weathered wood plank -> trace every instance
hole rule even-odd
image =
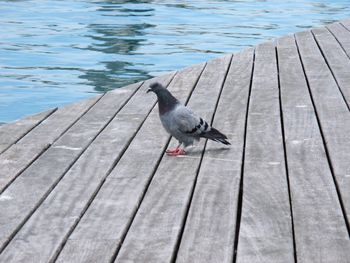
[[[327,27],[337,40],[340,44],[346,53],[349,58],[350,58],[350,31],[345,28],[339,23],[333,23],[329,25],[327,25]]]
[[[32,130],[31,132],[27,134],[14,145],[2,154],[0,156],[0,193],[24,170],[54,142],[58,138],[92,106],[99,98],[98,96],[87,100],[67,106],[56,111]]]
[[[325,151],[316,117],[311,100],[296,46],[294,37],[291,36],[279,39],[277,48],[280,73],[280,83],[287,157],[293,212],[297,262],[347,262],[350,257],[350,242],[341,208]]]
[[[39,124],[57,110],[56,108],[41,113],[26,117],[26,118],[16,121],[12,123],[5,124],[0,126],[0,154],[6,150],[12,145],[14,144]]]
[[[145,99],[145,89],[141,88],[118,113],[109,124],[98,136],[65,175],[60,181],[50,194],[32,215],[11,241],[0,256],[0,261],[11,262],[49,262],[55,259],[67,237],[84,212],[87,207],[104,180],[109,171],[120,157],[137,130],[144,120],[155,103],[155,98]],[[169,83],[174,74],[170,74],[156,78],[165,85]],[[68,142],[70,142],[62,138],[55,143],[55,147],[66,147]],[[155,80],[148,80],[143,84],[147,86],[149,82]]]
[[[350,124],[349,111],[345,102],[332,75],[323,58],[310,32],[302,32],[296,34],[296,39],[307,79],[309,83],[311,92],[319,122],[324,138],[334,176],[338,187],[341,199],[343,203],[347,221],[349,222],[350,218],[350,161]]]
[[[75,161],[113,117],[123,106],[126,100],[132,96],[136,90],[140,87],[141,83],[137,83],[123,89],[108,93],[83,116],[67,132],[30,166],[0,195],[0,209],[3,213],[0,213],[0,251],[4,248],[13,235],[20,227],[48,194]]]
[[[14,158],[23,153],[25,164],[18,177],[0,191],[0,262],[51,262],[55,261],[64,262],[113,262],[116,256],[116,262],[232,262],[236,224],[238,188],[242,157],[244,123],[241,118],[246,109],[247,85],[241,84],[247,81],[249,60],[243,59],[238,65],[232,62],[215,115],[215,123],[219,129],[228,134],[232,144],[230,149],[209,141],[206,147],[203,141],[185,158],[173,158],[163,155],[169,137],[162,129],[155,109],[150,112],[155,102],[154,96],[144,94],[147,84],[135,93],[121,90],[108,93],[62,135],[54,128],[52,134],[39,129],[47,122],[42,122],[9,148],[4,153],[11,151]],[[336,57],[342,52],[338,43],[344,42],[344,35],[336,39],[327,31],[316,29],[313,36],[310,32],[296,34],[298,50],[293,37],[281,38],[278,45],[282,109],[279,108],[279,99],[274,48],[270,43],[258,47],[248,119],[243,182],[243,205],[236,262],[290,262],[331,261],[346,262],[349,257],[349,193],[350,128],[349,111],[337,85],[348,88],[347,62]],[[211,116],[224,76],[219,67],[228,67],[229,60],[225,59],[215,65],[210,62],[192,95],[190,105],[204,117]],[[176,96],[183,98],[188,95],[200,71],[200,67],[174,79],[170,87]],[[293,207],[296,253],[294,257],[288,190],[288,185]],[[283,115],[286,154],[283,150],[280,109]],[[33,143],[42,137],[44,142],[36,147]],[[317,46],[314,36],[318,42],[328,65]],[[247,69],[239,68],[245,61]],[[284,164],[284,153],[289,163]]]
[[[350,103],[350,60],[333,35],[325,28],[319,28],[311,30],[315,37],[317,42],[320,47],[325,58],[333,74],[345,100],[349,109]],[[350,31],[349,33],[349,40],[350,38]]]
[[[66,243],[56,262],[96,262],[96,257],[98,262],[110,262],[115,252],[120,246],[124,236],[140,203],[154,172],[167,144],[169,137],[161,127],[157,108],[154,108],[151,113],[110,175],[89,207],[89,208]],[[168,89],[182,101],[186,101],[186,97],[189,95],[197,81],[203,69],[204,64],[200,64],[189,68],[182,71],[177,74],[169,86]],[[154,96],[152,93],[147,96]]]
[[[350,19],[346,19],[348,20],[342,20],[341,23],[345,28],[348,28],[346,29],[350,31]]]
[[[251,94],[247,127],[243,182],[243,193],[242,210],[236,262],[294,262],[293,238],[289,200],[288,184],[286,175],[280,116],[278,82],[275,49],[272,43],[268,43],[257,46]]]
[[[245,123],[249,91],[252,72],[253,54],[253,49],[249,49],[234,56],[228,73],[215,116],[214,127],[219,127],[222,132],[227,135],[232,146],[224,151],[218,148],[217,142],[208,141],[206,149],[200,169],[194,194],[176,260],[176,262],[233,262],[237,207],[238,201],[243,149]]]
[[[197,151],[192,151],[187,157],[179,158],[164,156],[155,174],[151,183],[122,245],[115,262],[170,262],[174,256],[178,240],[181,233],[185,216],[199,166],[204,145],[204,140],[197,147]],[[232,56],[228,56],[208,62],[206,67],[195,89],[192,94],[189,104],[196,112],[204,118],[210,120],[222,85]],[[175,140],[172,140],[171,144],[175,144]]]

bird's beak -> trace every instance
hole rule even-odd
[[[150,93],[148,92],[152,91],[150,87],[146,92],[146,93]]]

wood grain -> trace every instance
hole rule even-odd
[[[350,257],[350,244],[344,219],[325,151],[316,116],[308,90],[307,84],[299,57],[293,36],[279,39],[277,47],[280,73],[280,83],[284,125],[289,176],[292,200],[297,262],[347,262]]]
[[[330,32],[325,28],[318,28],[311,31],[315,37],[317,42],[321,49],[326,61],[330,68],[333,74],[345,100],[350,110],[350,60],[338,42]]]
[[[158,114],[158,109],[154,108],[120,160],[107,179],[85,214],[68,240],[58,258],[56,262],[95,262],[96,254],[100,256],[98,262],[110,262],[114,254],[119,248],[124,237],[141,202],[148,185],[167,144],[169,137],[161,126]],[[176,75],[168,88],[174,94],[178,94],[181,101],[186,101],[186,97],[189,96],[203,69],[204,63],[181,71]],[[93,249],[94,253],[90,253],[89,249]],[[147,94],[147,96],[153,97],[153,94]]]
[[[149,186],[144,198],[122,245],[115,262],[170,262],[174,255],[186,211],[199,165],[204,144],[203,140],[194,150],[185,157],[179,158],[164,156]],[[192,94],[189,103],[190,107],[205,119],[210,120],[215,108],[216,101],[222,85],[232,56],[228,56],[208,62],[195,89]],[[174,139],[170,144],[175,144]]]
[[[3,213],[0,213],[0,252],[15,233],[16,232],[53,188],[74,162],[78,159],[81,154],[114,115],[123,105],[126,99],[132,95],[142,84],[138,84],[132,85],[117,93],[108,93],[83,116],[55,143],[31,165],[13,182],[9,186],[0,196],[0,209]],[[0,170],[3,173],[4,166]],[[19,155],[24,154],[19,151]]]
[[[208,141],[206,149],[200,169],[197,182],[176,260],[176,262],[233,262],[236,220],[243,149],[245,121],[252,72],[253,54],[253,49],[249,49],[234,55],[223,89],[215,116],[213,125],[218,128],[227,136],[232,145],[228,148],[221,147],[213,141]]]
[[[90,99],[65,107],[56,111],[32,130],[6,151],[0,155],[0,193],[24,170],[36,159],[57,139],[98,100],[98,96]]]
[[[35,116],[0,127],[0,226],[0,262],[233,262],[348,262],[350,247],[350,117],[348,105],[350,19],[317,29],[278,39],[276,43],[269,42],[236,54],[227,56],[113,91],[87,101]],[[164,154],[166,147],[178,145],[161,127],[154,94],[146,94],[149,84],[155,81],[163,82],[185,104],[188,100],[192,109],[228,136],[232,146],[202,141],[184,157],[170,157]]]
[[[29,132],[54,112],[58,109],[56,107],[55,109],[51,109],[47,111],[30,116],[14,122],[5,124],[0,126],[0,154],[6,150],[12,145],[18,141]]]
[[[59,182],[42,204],[33,214],[25,224],[19,231],[0,256],[0,261],[13,262],[23,261],[28,262],[46,262],[54,260],[61,248],[61,244],[66,241],[66,237],[70,232],[84,212],[94,194],[99,188],[106,175],[118,159],[144,119],[147,115],[154,102],[147,106],[139,102],[148,100],[141,99],[146,95],[141,88],[117,114],[109,124],[98,136]],[[173,74],[158,77],[158,80],[166,86],[172,78]],[[65,146],[65,141],[58,141],[56,147]],[[147,85],[147,80],[144,85]]]
[[[349,111],[345,102],[332,75],[321,54],[310,32],[302,32],[296,34],[296,39],[307,79],[309,83],[311,92],[319,122],[322,131],[335,180],[339,191],[340,199],[343,203],[346,220],[350,222],[350,161],[350,124]]]
[[[242,211],[236,262],[294,262],[293,240],[287,178],[285,168],[284,151],[281,130],[278,81],[275,48],[272,43],[267,43],[256,47],[255,63],[249,109],[247,128],[245,158],[244,163]]]
[[[347,20],[342,20],[341,23],[346,29],[350,31],[350,19],[345,19]]]
[[[333,23],[329,25],[327,25],[328,30],[332,33],[342,47],[346,53],[349,58],[350,56],[350,31],[345,28],[339,23]]]

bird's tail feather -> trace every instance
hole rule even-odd
[[[217,142],[220,142],[226,145],[230,145],[230,142],[226,140],[228,139],[226,135],[222,134],[221,132],[216,129],[212,127],[211,130],[203,134],[202,137],[210,139]]]

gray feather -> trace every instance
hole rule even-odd
[[[185,146],[192,145],[195,140],[198,140],[202,137],[226,144],[230,144],[227,140],[226,136],[214,128],[213,128],[204,120],[197,115],[190,109],[182,104],[167,90],[157,83],[151,85],[150,91],[155,92],[158,98],[159,113],[162,124],[165,129],[169,133]]]
[[[199,137],[194,134],[189,134],[190,131],[199,124],[200,118],[193,113],[190,109],[180,104],[179,104],[172,110],[167,113],[160,116],[161,121],[165,129],[180,142],[187,146],[193,144],[194,140],[199,140]]]

